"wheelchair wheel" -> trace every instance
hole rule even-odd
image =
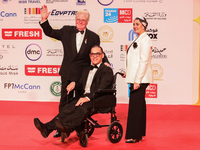
[[[107,130],[107,136],[110,142],[113,143],[117,143],[121,140],[123,133],[123,129],[120,123],[118,122],[112,122],[109,126]]]
[[[88,143],[88,135],[83,131],[82,131],[79,136],[79,141],[81,146],[83,147],[87,147]]]
[[[90,127],[87,131],[88,137],[88,138],[93,134],[94,130],[94,126],[87,120],[87,126]],[[85,123],[82,123],[76,131],[77,133],[78,138],[80,134],[80,132],[84,131],[85,127]]]
[[[87,130],[88,137],[89,137],[93,134],[94,130],[94,128],[88,120],[88,126],[90,126],[92,127]]]

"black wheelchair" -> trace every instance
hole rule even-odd
[[[84,119],[81,124],[77,129],[77,135],[79,138],[80,145],[83,147],[87,147],[88,143],[88,139],[93,133],[95,128],[97,128],[108,127],[107,132],[107,136],[110,142],[113,143],[118,143],[121,139],[123,135],[123,130],[122,126],[117,119],[116,112],[115,113],[116,101],[116,79],[118,74],[123,75],[123,73],[118,72],[114,74],[113,88],[111,89],[100,89],[92,96],[95,96],[95,94],[100,94],[104,96],[105,98],[103,104],[101,100],[95,104],[93,99],[93,108],[87,111],[87,113]],[[97,121],[92,119],[92,115],[97,114],[99,113],[110,113],[111,115],[111,123],[108,125],[101,125],[97,123]],[[61,142],[64,142],[65,140],[65,135],[61,133]]]

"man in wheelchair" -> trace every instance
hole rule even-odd
[[[74,89],[75,88],[82,88],[83,90],[82,94],[80,96],[74,97],[72,102],[67,105],[60,111],[58,115],[54,117],[51,121],[46,123],[42,123],[38,118],[34,118],[34,123],[35,127],[39,130],[44,138],[47,138],[50,133],[54,130],[60,129],[59,130],[63,133],[65,133],[65,138],[69,137],[70,133],[72,132],[80,125],[87,113],[88,109],[92,109],[94,105],[92,101],[94,100],[101,105],[101,101],[103,96],[100,94],[93,94],[95,93],[100,89],[112,89],[113,81],[113,72],[111,68],[107,66],[102,63],[102,59],[104,58],[104,54],[102,48],[99,46],[93,46],[90,53],[91,66],[86,68],[85,68],[79,81],[80,82],[72,82],[68,85],[66,89],[68,93]]]

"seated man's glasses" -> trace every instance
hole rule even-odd
[[[90,56],[94,57],[95,56],[99,57],[102,53],[98,53],[100,52],[96,53],[90,53]]]

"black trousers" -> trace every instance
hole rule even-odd
[[[127,122],[127,126],[125,139],[141,139],[143,138],[141,137],[146,135],[146,106],[145,95],[146,89],[149,84],[150,83],[141,83],[140,86],[140,88],[136,90],[132,90],[130,93],[129,104],[128,117]]]
[[[49,130],[50,131],[56,130],[57,129],[55,125],[55,118],[58,117],[59,117],[63,125],[68,126],[68,127],[71,131],[75,130],[77,126],[79,126],[87,113],[87,109],[92,108],[92,101],[91,101],[84,103],[80,106],[75,106],[75,105],[79,99],[79,97],[77,98],[73,98],[73,101],[67,105],[65,105],[56,117],[55,117],[49,122],[45,124]]]
[[[79,96],[81,94],[81,90],[72,90],[69,94],[68,96],[67,93],[66,87],[72,82],[63,77],[61,77],[61,84],[62,82],[61,89],[61,96],[59,106],[59,113],[65,106],[66,105],[72,101],[74,99],[72,99],[74,95],[74,91],[75,92],[75,96]],[[67,101],[68,99],[68,103]]]

